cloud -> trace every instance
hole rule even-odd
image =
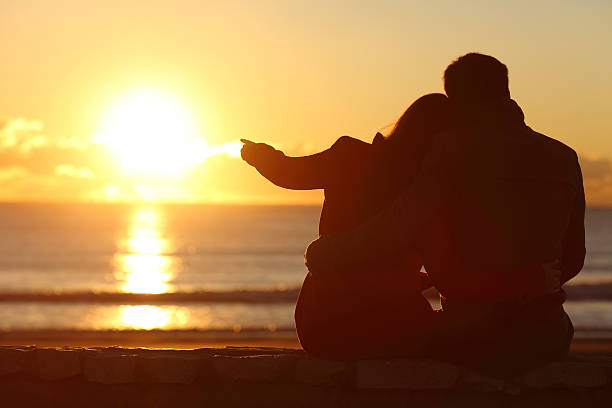
[[[592,157],[584,155],[579,155],[579,161],[582,169],[587,205],[594,206],[612,206],[612,159],[601,157]]]
[[[80,139],[74,138],[69,139],[62,139],[58,141],[56,145],[62,149],[74,149],[78,150],[83,151],[87,150],[92,144],[91,142]]]
[[[80,168],[67,164],[61,164],[55,167],[55,174],[62,176],[74,177],[78,178],[91,179],[95,178],[95,174],[91,170],[87,168]]]
[[[254,170],[237,158],[241,144],[233,142],[215,146],[206,146],[202,159],[203,163],[186,170],[181,180],[160,180],[156,183],[144,178],[126,177],[117,158],[107,145],[90,142],[86,139],[69,139],[45,134],[43,123],[36,120],[19,118],[8,120],[0,120],[0,200],[38,201],[45,200],[72,201],[76,200],[113,201],[126,201],[153,198],[171,200],[257,202],[292,202],[297,203],[320,202],[320,191],[298,193],[277,188],[265,180]],[[580,155],[579,160],[582,167],[587,204],[591,206],[612,206],[612,158]],[[291,155],[296,155],[312,153],[311,146],[293,145],[284,150]]]
[[[612,175],[612,163],[610,159],[604,158],[592,158],[582,155],[579,158],[584,178],[593,179],[593,180],[600,179],[604,179]]]
[[[69,138],[43,134],[44,126],[40,121],[19,118],[0,121],[0,201],[72,201],[76,200],[99,201],[165,200],[172,201],[191,200],[197,202],[200,198],[197,190],[181,185],[181,179],[147,179],[146,175],[126,175],[122,170],[120,159],[107,144],[94,142],[85,138]],[[200,161],[240,161],[232,157],[239,155],[242,144],[238,142],[231,142],[220,145],[206,145]],[[215,177],[219,183],[228,177],[230,186],[233,175],[226,175],[218,179],[218,173]],[[196,168],[208,168],[208,163],[186,170],[185,175]],[[242,195],[239,190],[234,193]]]
[[[28,171],[24,167],[16,166],[10,166],[12,167],[0,168],[0,182],[4,182],[24,177],[28,175]]]
[[[22,118],[0,119],[0,201],[44,201],[53,200],[58,201],[87,200],[91,199],[91,192],[97,190],[111,179],[116,179],[120,176],[107,149],[83,140],[65,138],[47,135],[44,131],[44,126],[41,121]]]
[[[209,158],[204,165],[198,167],[188,174],[184,181],[185,188],[191,192],[196,201],[268,204],[272,203],[299,204],[321,204],[322,198],[322,190],[290,190],[277,187],[259,174],[256,169],[248,165],[239,158],[219,155]]]
[[[43,128],[42,122],[20,118],[10,119],[0,120],[0,149],[14,149],[23,154],[28,154],[33,150],[41,147],[47,144],[48,140],[42,132]]]

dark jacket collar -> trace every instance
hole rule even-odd
[[[469,106],[451,105],[454,118],[458,126],[472,126],[482,124],[502,123],[507,124],[524,124],[524,115],[522,110],[516,102],[510,98],[499,102],[476,106]]]

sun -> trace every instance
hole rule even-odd
[[[169,93],[154,89],[138,89],[125,95],[111,105],[103,119],[100,133],[96,140],[109,146],[118,159],[123,170],[130,174],[145,176],[167,176],[179,174],[184,169],[202,162],[207,154],[207,145],[201,137],[195,119],[177,97]]]

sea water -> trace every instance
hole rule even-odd
[[[54,330],[191,329],[204,330],[291,329],[293,325],[293,308],[298,289],[306,273],[302,257],[307,244],[316,237],[320,206],[232,206],[190,204],[162,205],[90,204],[0,204],[0,331],[56,329]],[[588,209],[586,216],[587,257],[583,271],[568,284],[569,299],[566,308],[578,330],[612,330],[612,209]]]

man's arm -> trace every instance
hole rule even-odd
[[[425,158],[418,174],[410,188],[399,196],[388,208],[354,229],[345,233],[323,236],[311,243],[307,249],[305,256],[306,265],[313,275],[326,276],[332,275],[337,271],[346,271],[355,266],[391,264],[401,260],[408,249],[413,247],[418,238],[439,210],[442,204],[440,178],[440,159],[438,153],[432,153]]]
[[[585,231],[584,227],[585,205],[585,196],[582,176],[579,163],[576,156],[575,163],[577,167],[578,177],[577,186],[578,190],[573,205],[569,223],[562,244],[561,275],[561,284],[563,284],[578,274],[583,267],[586,250],[585,247]]]

